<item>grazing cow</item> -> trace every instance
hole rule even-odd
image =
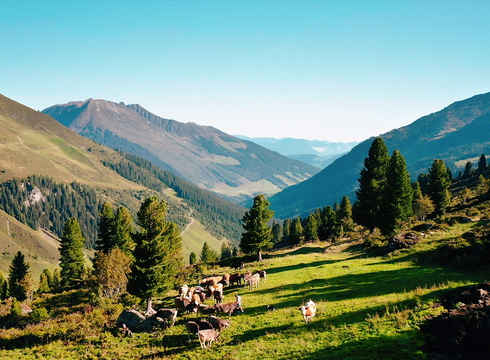
[[[301,310],[306,325],[310,325],[309,324],[316,313],[316,306],[314,302],[310,300],[310,301],[307,302],[306,306],[303,306],[298,309]]]
[[[205,317],[216,313],[216,308],[212,306],[209,306],[201,304],[197,307],[197,312],[199,317],[199,313],[200,314]]]
[[[207,329],[205,330],[200,330],[198,333],[199,339],[202,349],[206,349],[206,342],[210,348],[213,341],[217,341],[219,339],[220,333],[213,329]]]
[[[194,293],[196,289],[195,287],[189,287],[188,291],[186,295],[186,297],[190,299]]]
[[[199,329],[199,327],[197,323],[193,321],[188,321],[186,324],[186,328],[188,332],[188,339],[189,343],[191,340],[190,336],[193,335],[198,335]]]
[[[209,323],[213,326],[213,328],[220,332],[221,331],[225,329],[227,329],[231,322],[230,320],[225,320],[215,316],[211,315],[208,318]]]
[[[219,283],[223,284],[225,286],[229,286],[230,284],[230,274],[224,274],[220,282]]]
[[[191,300],[184,298],[183,298],[178,297],[174,299],[175,307],[182,312],[184,312],[189,304],[191,303]]]
[[[213,298],[214,296],[215,303],[221,303],[223,301],[224,297],[223,293],[220,291],[214,291],[213,294]]]
[[[223,292],[223,284],[219,283],[216,284],[209,287],[207,292],[206,293],[206,297],[209,298],[213,295],[215,291]]]
[[[196,306],[198,306],[202,301],[200,294],[201,293],[194,293],[192,296],[191,302]]]
[[[170,327],[173,327],[175,323],[177,316],[177,310],[175,309],[159,309],[153,316],[153,317],[158,318],[164,319],[164,320],[167,324],[171,323]]]
[[[262,279],[262,283],[265,283],[266,281],[267,274],[265,270],[261,270],[258,272],[261,279]]]
[[[186,285],[184,285],[179,288],[179,295],[181,298],[186,296],[188,292],[188,286]]]
[[[220,304],[216,304],[215,307],[217,311],[218,315],[221,312],[228,313],[229,316],[232,316],[231,315],[234,311],[239,310],[240,312],[244,312],[243,308],[239,305],[236,303],[222,303]]]
[[[241,273],[231,274],[229,280],[231,285],[240,285],[242,280],[242,275],[240,274]]]
[[[252,276],[245,282],[249,284],[249,289],[252,290],[255,286],[255,288],[259,286],[260,276],[258,273]]]
[[[250,270],[243,275],[244,285],[245,286],[247,285],[248,281],[252,276],[252,271]]]

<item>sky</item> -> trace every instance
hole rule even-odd
[[[454,102],[490,91],[490,1],[399,0],[391,1],[258,1],[155,1],[86,1],[0,0],[0,93],[36,110],[42,110],[52,105],[93,98],[139,105],[161,117],[215,127],[229,134],[259,137],[314,139],[335,142],[361,141],[411,123],[421,117],[440,110]]]

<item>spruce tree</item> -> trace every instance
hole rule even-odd
[[[114,247],[113,240],[114,242],[114,212],[112,207],[107,201],[103,206],[102,210],[99,214],[100,218],[99,223],[99,228],[98,235],[96,243],[96,250],[102,252],[106,254]]]
[[[189,260],[189,264],[192,265],[197,263],[197,256],[195,252],[191,252],[190,255]]]
[[[290,244],[290,233],[292,220],[289,218],[283,221],[283,235],[282,237],[284,244]]]
[[[38,293],[49,293],[51,290],[49,286],[49,282],[47,277],[45,273],[44,272],[40,274],[39,284]]]
[[[272,240],[273,238],[272,229],[268,226],[268,222],[273,218],[274,214],[273,210],[269,210],[269,201],[261,194],[254,198],[254,203],[251,209],[245,213],[242,220],[244,231],[241,238],[240,247],[244,253],[248,254],[253,253],[257,253],[259,261],[262,261],[262,251],[272,248],[273,244]]]
[[[473,163],[471,161],[467,161],[463,174],[463,178],[466,179],[468,179],[472,176],[473,172]]]
[[[357,197],[357,203],[353,210],[354,221],[359,224],[372,231],[378,226],[378,221],[380,214],[381,201],[383,188],[386,177],[386,171],[390,158],[387,147],[381,137],[376,137],[372,144],[367,157],[364,162],[364,168],[361,170],[359,180],[359,188],[356,193]]]
[[[8,282],[4,277],[2,273],[0,271],[0,300],[5,300],[8,296]]]
[[[207,242],[206,241],[203,245],[201,252],[200,258],[200,262],[204,264],[208,264],[214,261],[215,260],[213,255],[212,251]]]
[[[427,192],[434,204],[435,208],[435,214],[438,216],[443,216],[450,202],[450,196],[449,192],[450,182],[449,177],[447,173],[447,169],[443,160],[435,159],[429,171],[429,180]]]
[[[398,150],[395,150],[390,160],[386,174],[386,180],[384,189],[382,195],[382,213],[385,214],[379,218],[379,228],[384,235],[393,235],[396,229],[399,228],[401,222],[407,221],[412,214],[412,209],[413,191],[410,180],[410,176],[407,170],[405,159]]]
[[[478,170],[479,174],[481,174],[486,171],[487,167],[487,160],[484,154],[483,153],[480,157],[478,164]]]
[[[128,284],[128,293],[147,299],[147,314],[151,315],[155,312],[152,307],[152,298],[164,293],[174,286],[177,274],[182,261],[182,239],[176,224],[165,220],[166,206],[165,201],[159,201],[157,196],[151,196],[144,201],[137,215],[137,223],[141,230],[134,235],[135,246],[133,252],[134,260],[131,266],[131,271]]]
[[[133,219],[128,209],[122,206],[118,208],[115,216],[113,224],[114,224],[113,234],[114,238],[113,242],[114,246],[120,248],[124,252],[126,256],[132,258],[132,251],[134,247],[133,235],[134,231],[133,223]]]
[[[24,256],[19,250],[14,257],[9,268],[9,274],[8,285],[9,295],[15,298],[21,302],[27,299],[28,293],[29,290],[27,286],[28,278],[30,275],[30,270],[29,272],[30,265],[25,262]]]
[[[301,220],[301,217],[297,216],[292,222],[290,232],[290,243],[293,245],[299,245],[303,244],[304,240],[304,236],[303,231],[304,231]]]
[[[317,221],[316,214],[310,214],[306,219],[306,224],[303,231],[304,235],[305,241],[310,241],[317,240],[318,238],[318,225]]]
[[[71,286],[82,280],[84,273],[84,256],[83,251],[85,240],[82,235],[79,224],[76,218],[70,218],[65,225],[61,239],[60,250],[61,284],[64,286]]]
[[[283,228],[280,222],[274,222],[272,227],[273,239],[273,243],[275,244],[280,243],[283,237]]]

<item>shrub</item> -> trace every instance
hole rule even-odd
[[[33,320],[38,321],[43,321],[48,319],[49,318],[49,314],[46,308],[42,307],[34,310],[30,313],[30,316]]]
[[[14,317],[16,317],[22,315],[22,311],[20,303],[16,298],[14,298],[11,305],[10,311],[10,315]]]

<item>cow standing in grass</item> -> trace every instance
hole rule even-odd
[[[300,307],[299,310],[301,310],[304,320],[306,325],[310,325],[309,324],[316,313],[316,304],[311,300],[309,300],[305,305],[305,306]]]

